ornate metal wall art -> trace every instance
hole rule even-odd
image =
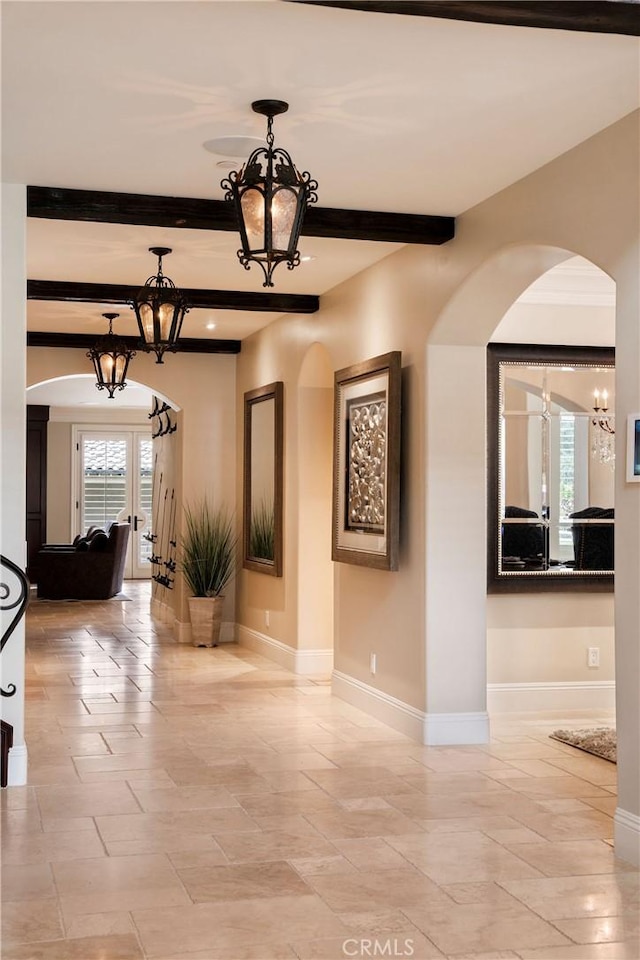
[[[347,529],[368,531],[380,533],[384,531],[385,507],[387,408],[384,391],[360,400],[352,400],[347,403],[348,459],[346,510],[345,525]]]
[[[401,381],[401,353],[396,351],[354,365],[336,372],[335,378],[332,560],[389,570],[398,569],[399,531]]]

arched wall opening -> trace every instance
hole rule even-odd
[[[69,431],[71,423],[89,419],[94,423],[104,419],[106,410],[112,418],[123,418],[125,423],[142,422],[148,425],[153,395],[168,403],[174,412],[170,417],[177,431],[154,441],[154,461],[158,469],[156,487],[158,506],[166,488],[169,499],[173,488],[174,511],[174,548],[169,547],[162,561],[175,559],[183,526],[182,506],[205,496],[227,507],[232,514],[236,509],[236,409],[235,405],[236,359],[234,355],[172,354],[159,366],[151,355],[140,354],[133,361],[128,382],[134,396],[139,391],[143,405],[133,409],[126,406],[127,387],[115,400],[100,403],[98,390],[92,385],[93,375],[87,372],[87,360],[84,351],[73,349],[52,349],[28,347],[27,352],[27,385],[34,388],[32,396],[37,396],[36,386],[54,381],[61,383],[77,378],[92,399],[94,391],[98,398],[98,406],[84,405],[68,409],[65,422],[58,423],[58,429]],[[175,638],[183,642],[191,640],[186,586],[181,575],[169,572],[175,579],[170,586],[155,588],[154,612],[173,625]],[[235,615],[235,598],[232,590],[227,592],[223,614],[223,639],[233,639]],[[163,491],[159,489],[159,472],[163,472]],[[154,526],[160,528],[162,516],[154,518]]]
[[[334,572],[331,557],[333,376],[333,368],[328,350],[317,341],[309,347],[302,362],[297,385],[298,439],[297,459],[298,471],[298,648],[307,652],[316,651],[321,652],[320,666],[325,670],[333,656]]]
[[[486,477],[486,346],[500,322],[524,290],[547,271],[576,254],[554,246],[508,245],[494,254],[465,280],[438,317],[427,343],[426,360],[427,473],[426,510],[426,701],[425,740],[430,743],[463,742],[487,742],[489,731],[487,705]],[[450,430],[450,422],[464,423],[464,430]]]

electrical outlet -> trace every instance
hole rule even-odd
[[[590,647],[587,651],[587,663],[588,667],[593,668],[599,667],[600,663],[600,651],[598,647]]]
[[[269,610],[265,610],[265,626],[268,627],[270,626],[270,612]]]
[[[374,653],[370,653],[370,672],[373,676],[376,674],[377,662],[377,655]]]

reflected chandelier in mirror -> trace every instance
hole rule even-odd
[[[613,414],[615,392],[615,360],[613,348],[546,346],[526,344],[489,344],[488,353],[488,592],[560,590],[611,590],[613,585],[615,428]]]

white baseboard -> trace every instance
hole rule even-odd
[[[489,721],[489,716],[487,712],[462,712],[441,714],[427,713],[424,719],[424,727],[423,742],[428,745],[435,746],[481,744],[488,743],[490,738]]]
[[[487,713],[433,714],[428,714],[366,683],[334,669],[332,676],[332,693],[391,727],[419,742],[431,745],[473,744],[489,742],[489,719]]]
[[[586,681],[507,683],[488,683],[487,688],[487,698],[489,714],[502,713],[584,709],[615,709],[615,682],[611,681]]]
[[[618,807],[614,816],[614,822],[615,852],[616,856],[636,866],[640,866],[640,816]]]
[[[27,784],[28,755],[26,744],[11,747],[9,754],[8,760],[7,783],[8,786],[21,786]]]
[[[333,649],[296,649],[276,639],[239,624],[237,628],[237,637],[238,643],[275,662],[296,674],[309,675],[330,675],[333,665]]]
[[[371,716],[417,741],[422,742],[423,726],[425,714],[418,709],[390,695],[340,671],[334,670],[332,674],[332,693]]]

